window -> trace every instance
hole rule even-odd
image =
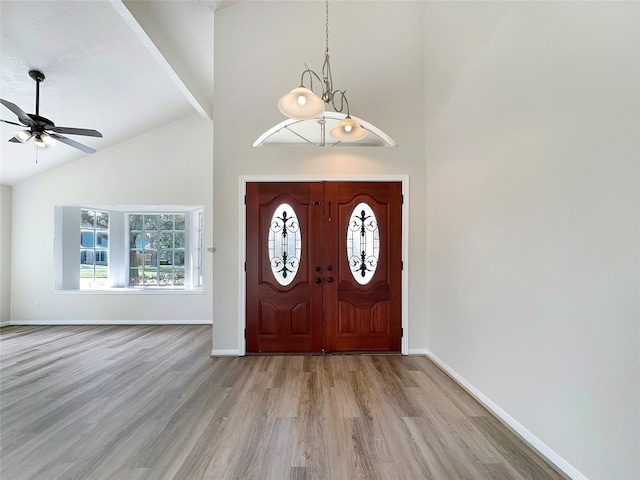
[[[297,273],[301,256],[301,246],[302,242],[299,222],[295,212],[289,204],[283,203],[277,207],[272,217],[270,224],[268,238],[268,246],[269,258],[272,272],[280,285],[285,286],[289,285],[293,280]]]
[[[80,213],[80,267],[79,272],[80,288],[106,287],[108,284],[108,272],[109,214],[106,212],[82,209]]]
[[[353,277],[359,284],[364,285],[368,284],[373,277],[377,268],[380,248],[380,235],[376,217],[372,209],[368,204],[363,202],[356,205],[351,214],[346,234],[347,234],[347,259],[349,263]]]
[[[361,140],[349,142],[342,142],[326,134],[347,116],[345,114],[329,111],[325,111],[321,117],[308,120],[287,119],[265,132],[253,143],[252,147],[292,145],[298,145],[322,147],[332,147],[336,145],[345,146],[370,147],[397,147],[395,141],[375,126],[357,117],[353,117],[364,129],[367,134]]]
[[[185,286],[185,213],[171,214],[164,213],[162,214],[128,214],[129,238],[129,286]]]
[[[203,283],[203,264],[204,226],[202,206],[63,206],[55,207],[55,290],[101,290],[106,289],[153,290],[201,290]]]

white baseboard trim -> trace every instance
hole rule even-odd
[[[228,357],[232,356],[236,357],[241,355],[240,354],[239,350],[235,349],[212,349],[211,353],[211,357]]]
[[[527,429],[513,418],[505,411],[482,393],[438,357],[428,350],[424,350],[425,354],[440,368],[494,415],[503,422],[548,461],[561,471],[574,480],[589,480],[586,476],[579,471]]]
[[[212,320],[23,320],[17,320],[13,321],[10,321],[9,325],[24,326],[66,325],[153,325],[189,325],[212,324]]]
[[[409,349],[408,351],[408,355],[418,355],[427,356],[429,355],[429,351],[426,349]]]

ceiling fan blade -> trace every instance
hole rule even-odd
[[[59,133],[79,135],[89,136],[96,137],[104,137],[101,133],[95,130],[89,129],[83,129],[68,127],[60,127],[56,126],[48,130]]]
[[[0,118],[0,122],[8,123],[9,124],[18,126],[23,127],[24,127],[24,125],[17,123],[1,119]]]
[[[35,122],[23,111],[19,107],[12,103],[4,99],[0,99],[0,103],[17,115],[22,124],[30,127],[35,125]]]
[[[80,150],[86,153],[94,153],[97,151],[92,148],[75,141],[66,137],[59,135],[55,133],[48,134],[53,138],[61,142]]]

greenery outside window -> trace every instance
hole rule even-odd
[[[203,290],[203,275],[204,215],[202,206],[140,205],[85,205],[81,206],[55,206],[55,238],[54,242],[55,284],[56,291],[85,290],[89,291],[112,290],[128,291],[163,290]]]
[[[129,238],[129,278],[128,285],[132,287],[145,286],[185,286],[185,213],[176,214],[162,213],[160,214],[128,214]]]
[[[105,288],[108,284],[108,272],[109,214],[106,212],[82,209],[80,213],[80,270],[79,274],[80,280],[80,288]]]

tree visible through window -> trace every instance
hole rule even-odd
[[[205,237],[204,222],[204,207],[200,205],[72,205],[54,207],[55,234],[54,239],[55,291],[91,290],[93,294],[103,290],[123,292],[128,288],[130,293],[147,290],[188,291],[203,291],[204,245]]]
[[[109,237],[109,214],[106,212],[82,209],[80,223],[81,227],[80,232],[80,288],[87,288],[106,287],[108,282],[108,259]]]
[[[185,286],[185,248],[186,242],[185,213],[161,213],[159,214],[129,214],[129,286]]]

